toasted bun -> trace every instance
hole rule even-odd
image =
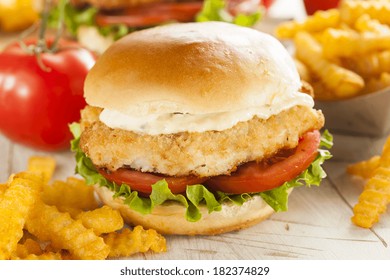
[[[87,103],[93,106],[110,109],[129,115],[147,115],[153,113],[166,113],[181,112],[199,114],[233,111],[266,104],[275,104],[274,100],[280,98],[295,98],[291,95],[297,92],[301,86],[300,79],[292,59],[281,43],[271,36],[252,29],[221,22],[207,22],[201,23],[171,24],[135,32],[114,43],[99,59],[88,75],[85,84],[85,95]]]
[[[123,199],[119,198],[113,198],[113,192],[105,187],[95,186],[95,189],[102,202],[120,211],[126,222],[131,225],[141,225],[145,228],[151,228],[163,234],[188,235],[214,235],[249,227],[258,223],[268,218],[275,211],[259,196],[254,196],[241,206],[236,205],[232,203],[223,203],[221,211],[209,213],[205,206],[201,206],[202,219],[196,222],[190,222],[185,219],[185,207],[175,203],[154,207],[152,214],[143,215],[131,209],[123,203]],[[289,192],[293,191],[290,188]]]

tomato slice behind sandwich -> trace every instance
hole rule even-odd
[[[190,2],[161,2],[145,4],[140,6],[129,8],[115,14],[109,14],[99,13],[96,17],[96,24],[99,26],[103,26],[119,24],[123,24],[129,27],[141,27],[158,25],[167,22],[173,21],[186,22],[193,21],[196,15],[202,8],[203,3],[199,1],[192,1]]]
[[[319,131],[307,132],[300,140],[299,143],[294,152],[283,159],[271,164],[253,162],[249,162],[238,167],[237,171],[236,171],[230,175],[225,175],[213,177],[206,181],[205,185],[211,189],[221,191],[227,193],[236,194],[262,192],[276,188],[293,179],[310,166],[310,165],[315,159],[318,153],[318,149],[320,142],[320,135]]]

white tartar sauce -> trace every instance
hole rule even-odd
[[[157,114],[142,116],[133,116],[125,114],[115,110],[105,109],[100,114],[100,120],[109,127],[115,129],[121,129],[142,134],[156,135],[161,134],[169,134],[183,132],[193,132],[220,131],[228,129],[240,122],[248,121],[256,116],[262,119],[266,119],[283,111],[298,105],[310,107],[314,107],[314,102],[311,96],[299,92],[293,94],[294,98],[290,98],[279,100],[275,103],[271,104],[264,104],[259,107],[251,107],[235,111],[211,113],[207,114],[192,114],[185,112],[176,112],[161,114]]]

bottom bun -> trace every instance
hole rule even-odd
[[[231,202],[223,203],[221,211],[209,213],[206,207],[200,206],[202,217],[198,222],[190,222],[185,219],[185,207],[177,203],[173,202],[167,205],[155,207],[151,214],[144,215],[131,209],[123,203],[123,199],[119,198],[113,198],[114,193],[105,187],[95,186],[95,189],[102,202],[120,211],[125,221],[131,225],[141,225],[147,229],[151,228],[163,234],[190,235],[214,235],[249,227],[258,223],[268,218],[274,211],[261,197],[257,195],[248,200],[241,207]]]

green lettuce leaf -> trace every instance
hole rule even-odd
[[[106,36],[112,35],[115,41],[116,40],[124,36],[130,32],[135,29],[129,28],[123,24],[112,25],[104,27],[97,27],[95,23],[95,18],[98,12],[98,9],[94,7],[89,7],[85,9],[80,9],[75,7],[68,2],[65,4],[64,23],[67,30],[72,36],[76,37],[78,28],[81,26],[92,26],[96,27],[101,35]],[[51,10],[49,14],[48,21],[48,25],[53,28],[56,28],[60,19],[60,10],[59,5],[55,5]]]
[[[275,189],[274,189],[260,193],[260,196],[277,212],[284,211],[288,211],[288,189],[305,185],[309,187],[313,185],[315,186],[319,186],[322,179],[326,177],[326,174],[322,167],[324,161],[331,158],[332,156],[328,150],[320,149],[318,151],[319,153],[317,157],[308,168],[299,175],[299,176],[292,180]],[[333,137],[326,129],[321,136],[320,147],[331,149],[333,145]]]
[[[100,27],[96,26],[96,22],[95,20],[98,10],[96,7],[88,7],[84,9],[76,8],[69,1],[65,4],[64,21],[66,29],[72,36],[76,37],[78,28],[81,26],[92,26],[96,27],[101,35],[106,36],[113,36],[113,39],[116,40],[138,29],[136,28],[130,28],[123,24],[119,24]],[[261,17],[261,10],[260,8],[252,14],[239,14],[234,17],[226,11],[226,0],[205,0],[202,9],[196,17],[196,21],[202,22],[205,21],[222,21],[236,24],[242,26],[253,26]],[[60,5],[55,5],[49,14],[48,21],[48,27],[57,28],[60,18]]]
[[[78,9],[74,7],[68,2],[65,6],[65,13],[64,22],[67,29],[73,36],[76,36],[77,29],[82,25],[92,26],[95,22],[95,17],[98,11],[97,8],[92,7],[85,9]],[[55,5],[53,9],[49,12],[48,23],[50,27],[56,28],[60,19],[60,5]]]
[[[188,221],[195,222],[201,219],[200,205],[205,205],[209,213],[222,210],[222,202],[229,202],[241,205],[253,196],[260,195],[276,212],[281,211],[286,211],[288,207],[288,189],[301,186],[319,186],[322,179],[327,176],[321,165],[332,156],[328,150],[320,149],[317,157],[309,167],[296,178],[275,189],[259,193],[246,193],[238,195],[234,195],[221,192],[212,193],[204,186],[200,184],[187,186],[186,195],[172,193],[165,180],[161,180],[152,185],[152,194],[147,198],[139,196],[137,191],[132,191],[130,186],[125,184],[119,185],[106,179],[96,170],[91,161],[82,151],[79,147],[79,140],[81,131],[79,123],[74,123],[70,125],[70,129],[73,134],[74,138],[71,142],[71,150],[75,152],[76,164],[75,172],[84,177],[88,185],[93,185],[97,184],[108,187],[114,193],[114,197],[123,199],[124,204],[128,205],[130,208],[143,214],[147,214],[151,213],[154,207],[167,203],[179,203],[186,208],[186,212],[185,216]],[[322,134],[320,147],[331,148],[333,139],[330,132],[326,131]]]
[[[232,23],[242,26],[250,27],[257,23],[261,18],[262,13],[260,8],[256,11],[250,14],[239,14],[233,17],[227,10],[227,4],[226,0],[205,0],[201,11],[197,14],[196,19],[197,22],[214,21],[220,21]]]

